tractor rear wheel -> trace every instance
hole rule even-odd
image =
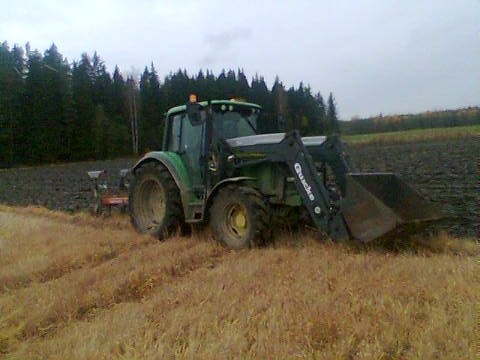
[[[270,235],[269,226],[269,213],[265,202],[261,193],[252,188],[244,186],[227,185],[214,197],[212,205],[210,209],[210,227],[215,238],[226,247],[234,249],[239,249],[257,246],[265,244],[269,239]]]
[[[170,236],[185,225],[179,190],[168,170],[161,164],[152,162],[141,166],[136,172],[130,188],[129,201],[129,210],[131,221],[135,229],[141,233],[157,236],[161,239]]]

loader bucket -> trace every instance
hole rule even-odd
[[[393,173],[349,173],[347,177],[346,197],[342,205],[343,215],[352,237],[363,242],[367,242],[380,237],[405,224],[418,223],[441,218],[440,212],[430,204],[417,192]]]

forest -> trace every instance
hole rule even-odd
[[[70,62],[61,54],[54,43],[42,53],[31,49],[28,42],[24,47],[17,45],[11,46],[5,41],[0,46],[0,167],[74,161],[106,159],[141,153],[159,148],[161,144],[164,114],[170,107],[185,103],[191,93],[197,94],[200,100],[239,98],[259,104],[264,108],[258,131],[263,133],[298,129],[304,135],[317,135],[340,132],[348,134],[395,131],[418,128],[480,124],[480,107],[473,107],[465,109],[431,112],[409,115],[378,116],[366,119],[355,119],[348,121],[338,121],[336,100],[331,92],[325,101],[320,92],[314,93],[310,87],[302,82],[296,87],[286,88],[277,76],[271,90],[267,85],[263,76],[257,74],[249,81],[242,69],[221,71],[218,75],[209,70],[201,70],[193,76],[181,69],[171,73],[161,81],[153,62],[138,76],[124,73],[116,66],[112,76],[107,70],[105,63],[96,52],[91,56],[84,52],[78,60]]]
[[[344,121],[340,122],[340,128],[342,133],[347,134],[356,134],[379,133],[419,129],[441,128],[474,125],[480,125],[480,107],[474,106],[472,107],[462,108],[453,110],[429,111],[416,114],[388,115],[378,114],[380,115],[367,118],[354,118],[350,121]]]
[[[224,70],[218,76],[208,69],[192,76],[182,69],[171,73],[161,82],[153,63],[145,68],[139,79],[132,75],[125,76],[117,66],[112,75],[108,72],[105,64],[97,53],[90,56],[84,52],[78,61],[68,62],[54,44],[42,54],[37,50],[31,50],[28,43],[24,48],[17,45],[10,48],[7,42],[2,42],[0,50],[0,167],[7,167],[18,164],[32,164],[113,158],[158,149],[161,141],[164,115],[169,108],[186,102],[190,93],[198,94],[199,100],[239,98],[262,105],[263,111],[260,132],[267,132],[298,128],[304,134],[320,134],[329,131],[339,131],[334,98],[331,92],[326,104],[320,93],[313,94],[309,86],[300,83],[298,87],[286,89],[277,76],[273,89],[268,88],[263,77],[256,74],[249,82],[243,70]]]

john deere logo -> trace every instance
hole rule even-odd
[[[303,174],[301,165],[299,163],[295,163],[294,166],[295,171],[297,174],[307,194],[308,198],[312,201],[316,200],[312,192],[311,187],[307,182]]]

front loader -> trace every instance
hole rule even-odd
[[[314,226],[334,240],[354,239],[365,243],[384,235],[404,224],[439,218],[438,212],[415,191],[392,173],[351,173],[342,144],[336,136],[301,137],[297,130],[287,133],[257,134],[261,109],[259,105],[233,100],[216,100],[198,103],[193,97],[187,104],[170,109],[166,117],[162,150],[147,153],[132,169],[133,178],[129,195],[129,210],[132,223],[139,232],[151,234],[163,238],[194,223],[209,223],[214,237],[227,247],[239,249],[269,242],[274,224],[306,217]]]

